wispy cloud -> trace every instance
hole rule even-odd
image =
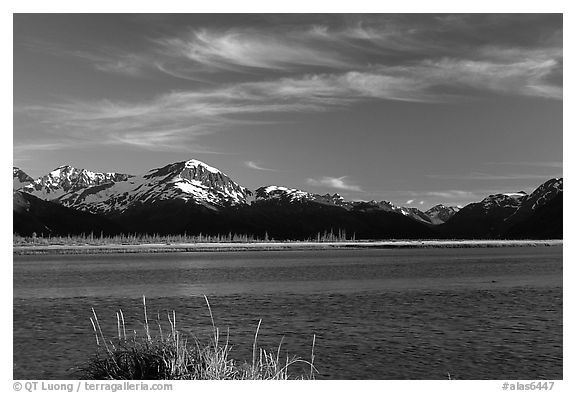
[[[363,192],[360,186],[352,184],[347,182],[347,176],[340,177],[323,177],[320,179],[307,178],[307,184],[314,186],[325,187],[343,190],[350,191],[359,192]]]
[[[283,78],[275,81],[239,83],[222,87],[192,91],[171,92],[143,102],[128,102],[104,100],[91,102],[71,99],[67,102],[16,106],[15,111],[18,115],[34,118],[49,127],[54,135],[76,141],[92,142],[99,144],[122,144],[154,150],[205,150],[198,142],[198,137],[242,124],[257,124],[258,120],[240,120],[237,115],[294,112],[325,111],[332,107],[341,107],[372,93],[373,87],[366,87],[355,78],[322,75],[299,78]]]
[[[351,63],[326,68],[331,71],[327,73],[306,74],[281,78],[262,83],[267,85],[302,81],[311,83],[307,90],[323,95],[327,86],[334,86],[339,95],[352,96],[357,95],[376,99],[420,101],[425,102],[440,102],[468,95],[473,95],[474,90],[494,92],[499,94],[529,96],[557,99],[562,99],[563,90],[561,85],[550,81],[550,76],[561,70],[561,52],[553,48],[546,57],[539,51],[526,50],[508,58],[483,56],[461,57],[425,58],[405,64],[391,65],[384,63]],[[206,82],[210,82],[210,78],[201,74],[218,70],[228,72],[235,69],[239,65],[251,64],[264,66],[278,64],[271,59],[279,59],[272,48],[267,56],[262,56],[262,63],[257,62],[258,57],[246,56],[246,61],[238,60],[233,66],[209,63],[209,59],[205,59],[204,68],[185,63],[180,58],[173,61],[157,60],[152,56],[127,53],[116,56],[97,54],[75,53],[80,57],[90,61],[97,70],[134,76],[142,76],[152,72],[162,72],[175,77]],[[450,95],[441,91],[456,87],[461,89],[458,96]],[[309,59],[327,59],[325,54],[317,52]],[[292,60],[297,62],[298,58]]]
[[[409,205],[413,203],[415,201],[412,199],[408,200],[404,203],[407,205]]]
[[[562,84],[552,80],[561,79],[563,49],[561,27],[543,24],[543,28],[537,30],[528,17],[493,15],[446,15],[406,18],[400,15],[357,15],[346,18],[332,17],[323,24],[303,17],[300,23],[279,23],[249,27],[231,26],[226,29],[202,26],[176,30],[171,33],[146,39],[139,53],[117,47],[95,47],[91,50],[67,48],[45,42],[32,44],[35,48],[54,54],[73,56],[88,62],[99,71],[139,76],[154,72],[162,72],[172,76],[205,81],[212,75],[212,82],[217,83],[223,80],[222,76],[237,71],[256,78],[255,70],[266,79],[282,77],[302,78],[303,74],[329,74],[336,76],[325,80],[332,83],[337,75],[347,75],[351,84],[363,85],[361,89],[368,96],[390,99],[421,99],[426,95],[439,96],[437,87],[459,87],[510,94],[545,97],[562,99]],[[502,40],[511,23],[516,34]],[[518,31],[523,32],[533,40],[517,39]]]
[[[461,200],[465,199],[469,200],[473,200],[478,199],[479,195],[475,193],[470,191],[458,190],[448,190],[444,191],[432,191],[424,193],[429,196],[443,198],[451,200]]]
[[[440,102],[454,100],[455,96],[436,92],[438,88],[461,85],[492,91],[561,98],[561,90],[546,87],[543,77],[547,67],[553,67],[553,61],[545,61],[539,64],[530,61],[523,64],[495,64],[464,61],[445,60],[437,62],[426,61],[420,64],[408,66],[379,66],[366,71],[352,71],[328,74],[309,74],[297,77],[286,77],[264,81],[243,82],[189,91],[170,92],[142,102],[128,102],[105,100],[93,102],[80,101],[71,99],[67,102],[15,107],[16,112],[23,112],[53,126],[56,133],[74,133],[77,139],[99,141],[103,143],[126,144],[148,149],[179,150],[192,148],[197,150],[202,148],[197,141],[198,136],[212,133],[239,123],[238,115],[327,111],[353,105],[361,101],[372,100],[393,100],[427,102]],[[475,175],[471,178],[491,179],[486,175]]]
[[[153,41],[161,47],[160,52],[175,58],[182,58],[190,60],[192,64],[205,66],[204,71],[215,70],[238,70],[238,67],[271,69],[280,70],[290,69],[297,66],[318,66],[334,68],[343,68],[351,66],[338,52],[324,49],[309,41],[309,37],[302,36],[293,31],[277,33],[260,31],[252,29],[241,29],[222,31],[202,29],[190,31],[180,36],[158,39]]]
[[[159,67],[161,66],[145,56],[130,53],[113,56],[87,56],[87,60],[92,61],[95,69],[104,72],[122,74],[135,77],[141,77],[146,75],[146,68],[150,68],[152,66]]]
[[[498,29],[505,30],[511,21],[519,22],[512,17],[450,15],[417,17],[417,23],[399,16],[373,15],[353,15],[346,18],[334,17],[327,22],[307,22],[247,27],[231,26],[226,29],[202,26],[177,30],[165,35],[144,39],[139,53],[117,47],[67,48],[45,42],[27,43],[29,49],[41,50],[58,56],[72,56],[103,72],[139,77],[161,74],[207,82],[203,88],[168,92],[136,101],[104,100],[84,101],[71,97],[68,101],[15,106],[15,111],[33,117],[51,130],[52,134],[75,143],[121,144],[143,149],[199,151],[212,150],[200,143],[202,136],[229,129],[238,124],[259,124],[256,118],[271,114],[332,111],[367,101],[388,100],[437,103],[454,102],[470,96],[478,97],[487,92],[498,94],[562,99],[562,46],[562,35],[552,28],[539,31],[533,42],[515,42],[512,38],[490,45],[470,44]],[[473,178],[496,179],[487,174],[472,174]],[[531,31],[531,23],[523,23],[522,28]],[[440,178],[455,178],[445,175],[430,175]]]
[[[28,106],[20,109],[32,114],[39,114],[43,121],[72,128],[77,132],[88,131],[104,131],[114,137],[108,140],[149,147],[181,147],[182,137],[196,136],[207,133],[230,122],[229,116],[243,114],[325,111],[335,107],[349,106],[361,100],[381,99],[429,102],[445,101],[451,98],[432,91],[438,87],[459,84],[498,91],[507,90],[521,94],[538,95],[545,91],[546,96],[555,89],[535,89],[546,68],[554,66],[552,60],[537,64],[531,61],[522,66],[518,64],[498,65],[486,63],[444,60],[437,62],[428,61],[417,65],[392,67],[380,66],[364,72],[353,71],[337,74],[311,74],[298,77],[286,77],[267,81],[243,82],[198,90],[173,92],[161,95],[148,101],[135,103],[105,100],[97,102],[74,102]]]
[[[245,161],[245,165],[250,168],[262,171],[267,171],[276,172],[276,170],[264,167],[257,163],[253,161]]]
[[[553,72],[558,65],[558,60],[551,57],[528,57],[513,57],[507,61],[495,61],[488,59],[477,60],[448,58],[436,60],[428,60],[412,68],[409,72],[422,75],[422,79],[431,85],[465,87],[507,94],[544,97],[556,99],[562,99],[562,86],[555,85],[548,82],[547,76]]]

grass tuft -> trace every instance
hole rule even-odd
[[[176,315],[174,311],[166,314],[171,329],[167,333],[162,330],[160,316],[157,317],[158,335],[152,336],[149,323],[145,297],[143,297],[144,321],[144,335],[139,336],[135,330],[128,337],[122,311],[116,312],[117,326],[117,338],[107,339],[103,333],[96,313],[93,308],[91,319],[98,351],[86,364],[78,368],[81,379],[116,380],[267,380],[313,379],[318,372],[314,365],[314,356],[315,334],[313,339],[311,361],[295,357],[280,359],[282,340],[275,352],[258,347],[258,334],[262,320],[259,321],[252,346],[252,362],[239,362],[231,358],[228,331],[224,342],[220,336],[220,330],[215,325],[210,304],[205,296],[212,324],[212,336],[205,346],[195,337],[190,340],[182,335],[176,326]],[[296,363],[310,368],[307,375],[292,375],[290,371]]]

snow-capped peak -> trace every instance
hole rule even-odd
[[[293,188],[284,187],[284,186],[272,185],[258,188],[255,193],[256,201],[275,200],[286,202],[315,202],[323,204],[343,206],[348,204],[340,194],[329,194],[329,193],[322,195],[308,192]]]
[[[62,197],[59,201],[68,206],[97,213],[122,213],[134,206],[176,200],[199,205],[203,205],[211,209],[231,205],[246,204],[251,192],[247,188],[240,186],[219,170],[198,160],[188,160],[174,163],[150,170],[146,174],[138,176],[104,187],[91,187]]]
[[[63,165],[56,168],[47,174],[35,180],[27,186],[23,187],[23,191],[34,195],[40,198],[50,200],[56,199],[69,192],[73,192],[79,190],[89,187],[129,179],[132,175],[113,173],[115,172],[103,173],[94,172],[84,169],[78,169],[69,165]]]
[[[310,193],[297,189],[274,185],[269,185],[271,186],[261,187],[256,190],[256,200],[262,200],[279,199],[293,201],[291,202],[297,201],[312,200],[314,199],[314,195]]]
[[[191,168],[200,166],[213,173],[222,173],[221,171],[201,161],[193,159],[190,160],[186,161],[185,160],[184,164],[186,168]]]
[[[197,194],[202,189],[201,194],[208,193],[212,193],[216,199],[234,204],[241,203],[246,203],[246,199],[251,193],[248,189],[237,184],[221,171],[198,160],[190,160],[173,163],[160,168],[153,169],[143,176],[146,179],[153,182],[155,179],[162,178],[162,183],[171,183],[176,187],[187,193]]]

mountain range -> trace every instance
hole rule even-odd
[[[562,238],[562,179],[552,179],[539,186],[533,193],[517,192],[491,195],[479,202],[469,204],[461,209],[454,206],[437,205],[424,212],[414,208],[397,206],[387,201],[347,201],[338,194],[317,194],[278,185],[265,186],[252,190],[240,185],[218,169],[197,160],[187,160],[152,169],[141,175],[117,173],[99,173],[66,165],[57,168],[35,180],[19,168],[13,167],[14,211],[14,232],[22,235],[41,234],[62,235],[94,232],[106,234],[128,233],[191,234],[220,234],[232,232],[279,239],[303,239],[314,238],[320,233],[337,233],[360,239],[411,238]]]

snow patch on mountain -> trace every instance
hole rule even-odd
[[[131,177],[132,175],[111,172],[107,173],[102,173],[94,172],[84,169],[78,169],[68,165],[64,165],[55,169],[48,174],[41,177],[35,180],[30,184],[22,188],[23,191],[45,200],[54,200],[59,198],[68,193],[78,191],[93,186],[125,180]]]
[[[515,208],[519,207],[522,203],[527,194],[524,192],[514,192],[512,193],[502,193],[490,195],[482,200],[481,203],[486,211],[497,207],[504,208]]]
[[[547,203],[558,194],[563,192],[563,178],[553,178],[539,186],[535,191],[526,198],[526,202],[531,210],[535,210],[539,207]]]
[[[324,194],[326,195],[315,194],[297,189],[274,185],[264,187],[261,187],[256,190],[256,202],[262,201],[273,200],[289,203],[300,202],[313,202],[330,205],[338,206],[348,210],[356,209],[361,210],[381,210],[401,214],[417,221],[432,225],[430,218],[423,212],[415,208],[399,207],[387,201],[346,201],[340,194]]]
[[[262,187],[258,188],[255,193],[256,201],[269,200],[273,199],[282,200],[286,200],[291,202],[302,201],[311,201],[315,199],[313,194],[297,189],[273,185]]]
[[[432,224],[437,225],[442,224],[446,222],[455,214],[461,209],[456,206],[446,206],[443,204],[438,204],[429,209],[424,213],[428,216]]]
[[[506,219],[506,221],[512,222],[516,220],[520,220],[529,215],[539,208],[547,204],[559,194],[563,192],[563,178],[553,178],[544,183],[534,190],[531,194],[527,195],[526,194],[520,199],[521,203],[515,212]]]
[[[203,162],[198,160],[193,159],[185,162],[185,167],[188,168],[193,168],[200,167],[212,173],[218,174],[222,172],[216,168],[213,167]]]
[[[212,209],[220,207],[247,203],[247,198],[252,194],[249,190],[239,185],[217,169],[197,160],[188,160],[153,169],[141,176],[136,176],[129,179],[104,186],[92,187],[63,195],[58,199],[61,203],[67,206],[100,214],[121,213],[131,208],[145,204],[169,200],[180,200],[202,205]]]
[[[274,200],[286,202],[315,202],[323,204],[334,205],[344,207],[350,207],[352,202],[347,202],[342,196],[336,193],[332,194],[327,193],[323,195],[311,193],[297,189],[274,185],[263,187],[257,189],[255,194],[257,203],[258,202],[269,200]]]
[[[13,190],[17,190],[23,187],[28,185],[34,181],[34,179],[24,172],[24,171],[17,167],[13,167]]]

